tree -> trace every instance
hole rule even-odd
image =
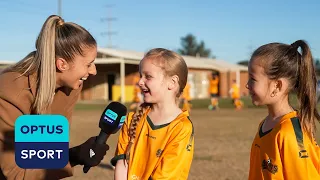
[[[211,50],[210,49],[206,49],[205,46],[205,44],[202,40],[199,45],[197,47],[196,53],[199,53],[200,56],[205,57],[209,57],[211,53]]]
[[[317,57],[314,61],[316,66],[320,66],[320,59],[318,58]]]
[[[183,54],[181,55],[198,56],[198,55],[201,57],[210,57],[211,53],[211,50],[205,47],[205,45],[204,41],[201,41],[199,45],[198,43],[195,36],[191,34],[187,34],[186,36],[181,38],[181,46],[182,46],[179,50],[178,48],[178,53]]]
[[[314,59],[315,70],[317,74],[320,74],[320,59],[319,58],[315,58],[317,59]]]
[[[177,50],[179,51],[178,52],[183,55],[195,56],[196,55],[197,47],[196,37],[191,34],[190,34],[186,35],[187,36],[181,38],[181,44],[182,48]]]
[[[237,63],[240,65],[248,66],[249,62],[248,60],[244,60]]]

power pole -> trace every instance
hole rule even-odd
[[[111,22],[116,20],[116,18],[112,17],[111,14],[111,8],[115,5],[108,5],[106,6],[108,9],[107,11],[108,13],[106,18],[102,18],[101,21],[103,22],[107,21],[107,30],[106,32],[102,32],[101,34],[102,36],[106,35],[108,36],[108,40],[107,47],[110,48],[116,47],[112,45],[112,35],[116,35],[118,33],[114,31],[113,32],[111,26]]]
[[[62,0],[58,0],[58,14],[61,18],[62,14]]]

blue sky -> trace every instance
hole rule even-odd
[[[108,43],[108,37],[101,34],[107,30],[108,26],[106,22],[101,21],[102,18],[111,17],[117,18],[111,25],[111,30],[116,31],[116,35],[112,36],[112,43],[116,48],[139,51],[144,51],[156,47],[162,47],[174,50],[180,48],[180,38],[189,33],[194,34],[199,41],[203,40],[217,58],[235,63],[241,60],[249,58],[253,50],[263,44],[273,42],[291,43],[298,39],[304,39],[309,43],[314,57],[320,58],[320,12],[320,0],[270,0],[266,1],[248,0],[210,0],[206,1],[174,0],[151,1],[144,0],[136,1],[112,0],[108,1],[96,0],[62,0],[62,17],[67,21],[71,21],[81,25],[90,31],[97,41],[100,47],[106,47]],[[0,25],[0,60],[19,60],[34,49],[35,40],[46,18],[52,14],[57,14],[58,0],[0,0],[0,14],[2,18]],[[114,7],[108,8],[108,4]],[[107,14],[111,11],[111,16]]]

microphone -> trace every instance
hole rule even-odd
[[[126,118],[127,110],[127,108],[122,104],[118,102],[111,102],[105,109],[100,117],[99,126],[101,130],[95,141],[98,144],[102,144],[106,143],[107,140],[111,134],[115,134],[122,126]],[[83,173],[87,173],[91,167],[89,166],[84,166],[83,169]],[[90,149],[90,157],[93,156],[94,152]]]

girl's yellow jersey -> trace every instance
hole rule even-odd
[[[187,179],[192,161],[194,149],[194,132],[192,123],[189,118],[189,113],[186,111],[183,112],[171,122],[167,124],[155,126],[147,115],[150,110],[150,107],[140,120],[136,130],[136,137],[135,142],[130,151],[130,159],[128,169],[128,180],[167,179],[165,180],[174,179],[176,180],[181,179]],[[133,117],[133,113],[129,113],[120,133],[115,156],[110,162],[114,165],[121,159],[125,159],[125,154],[129,141],[128,131]]]
[[[232,84],[231,90],[232,89],[231,97],[232,99],[236,99],[240,98],[240,91],[238,86],[236,83]]]
[[[217,76],[215,79],[211,79],[209,83],[209,93],[212,94],[217,94],[218,92],[218,87],[219,79]]]
[[[191,87],[189,83],[187,83],[184,89],[182,94],[182,98],[188,100],[188,101],[191,100],[190,93],[190,89]]]
[[[282,117],[278,124],[271,130],[264,132],[262,130],[263,121],[259,126],[259,130],[255,137],[251,148],[250,163],[249,180],[274,180],[272,179],[281,180],[320,180],[320,150],[315,141],[310,139],[302,129],[296,112],[294,111]]]

